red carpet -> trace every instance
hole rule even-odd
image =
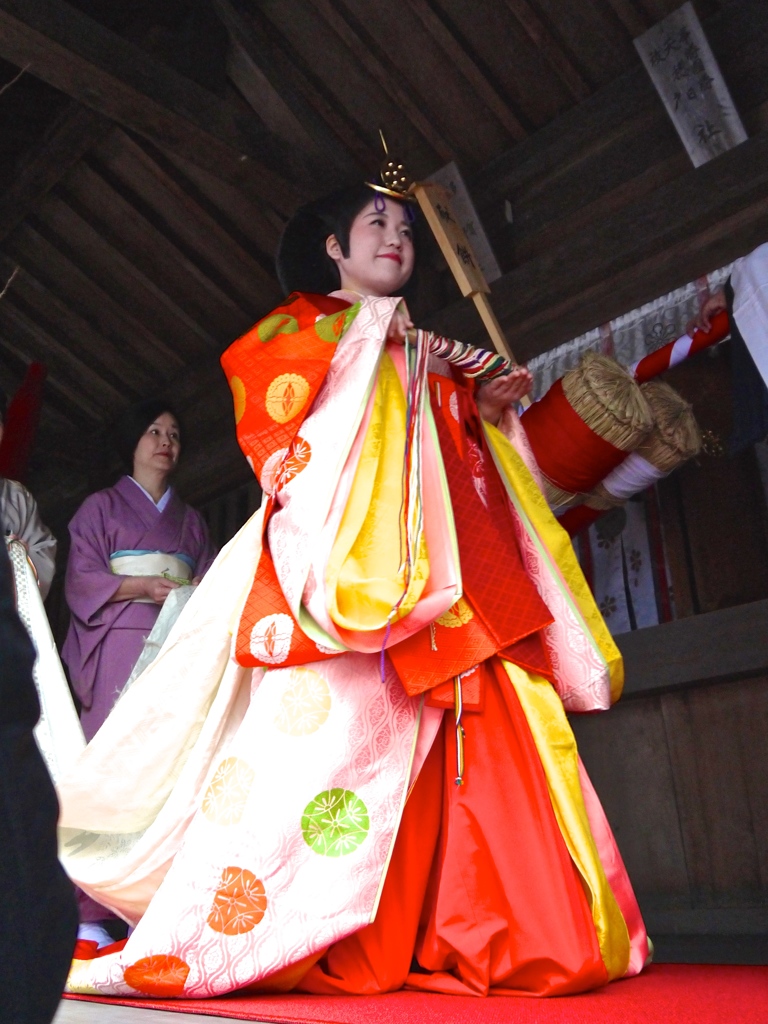
[[[768,967],[671,965],[657,965],[635,978],[618,982],[596,992],[578,996],[544,1000],[507,997],[478,998],[402,992],[372,997],[281,995],[237,995],[201,1000],[97,999],[87,996],[69,996],[69,998],[280,1024],[480,1024],[768,1024]]]

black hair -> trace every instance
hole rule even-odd
[[[6,420],[8,401],[7,395],[4,390],[0,387],[0,425],[4,425]]]
[[[176,421],[181,433],[181,422],[177,413],[170,404],[162,399],[149,399],[138,403],[128,408],[118,417],[113,426],[114,445],[124,466],[131,472],[133,468],[133,460],[135,451],[139,441],[151,424],[160,416],[165,413],[169,413]]]
[[[287,294],[296,291],[324,294],[340,288],[339,268],[326,251],[326,240],[331,235],[335,235],[345,259],[349,256],[349,237],[352,224],[356,217],[373,199],[377,193],[363,182],[336,191],[318,200],[311,202],[300,208],[287,224],[280,239],[276,260],[277,276],[282,289]]]

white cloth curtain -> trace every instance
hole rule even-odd
[[[627,632],[634,628],[642,628],[659,624],[659,616],[651,562],[652,556],[649,540],[644,503],[630,500],[622,509],[625,517],[625,526],[619,533],[606,528],[600,520],[579,537],[579,548],[582,553],[585,544],[591,545],[592,585],[595,598],[611,633],[615,635]]]
[[[700,306],[700,296],[706,279],[701,279],[662,296],[613,320],[608,324],[593,329],[531,360],[528,366],[534,377],[534,398],[538,399],[561,377],[570,369],[577,365],[584,352],[591,350],[614,356],[620,363],[627,366],[683,334],[690,319],[698,313]],[[733,263],[707,275],[706,283],[711,293],[722,286],[730,274]]]

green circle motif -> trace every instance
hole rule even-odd
[[[370,826],[367,808],[363,801],[350,790],[336,788],[319,793],[306,807],[300,822],[304,839],[313,851],[324,856],[337,857],[349,854],[364,842]]]
[[[296,318],[287,314],[274,314],[267,317],[258,324],[257,331],[260,342],[267,342],[279,334],[285,334],[296,333],[298,330],[298,322]]]
[[[315,332],[321,340],[330,343],[337,343],[343,335],[359,309],[356,305],[343,311],[323,317],[315,323]]]

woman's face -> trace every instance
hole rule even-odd
[[[133,457],[134,477],[140,471],[156,473],[161,470],[168,476],[177,463],[180,452],[180,433],[178,423],[171,413],[163,412],[151,423],[139,440]]]
[[[413,270],[415,256],[411,226],[407,219],[404,204],[378,195],[355,217],[350,230],[348,258],[344,256],[338,241],[333,234],[326,241],[327,254],[336,262],[340,274],[341,288],[373,296],[386,296],[401,293]]]

